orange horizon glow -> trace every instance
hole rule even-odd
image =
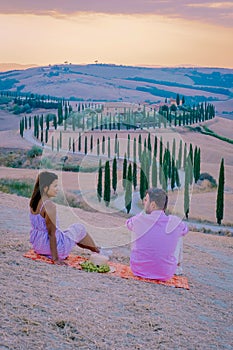
[[[52,17],[48,15],[40,16],[31,14],[23,15],[19,14],[15,15],[6,14],[0,16],[0,23],[4,30],[0,30],[1,50],[1,62],[9,62],[24,64],[31,62],[40,66],[67,62],[75,64],[89,64],[98,59],[98,63],[135,66],[183,66],[233,68],[232,58],[233,54],[233,29],[214,24],[209,24],[193,20],[187,20],[179,18],[170,18],[160,15],[128,15],[84,13],[60,17]]]

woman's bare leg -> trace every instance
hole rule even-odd
[[[85,237],[78,243],[76,244],[80,247],[83,248],[88,249],[94,252],[99,253],[100,250],[99,249],[96,245],[91,236],[87,233]]]

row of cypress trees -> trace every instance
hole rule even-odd
[[[180,188],[181,185],[179,175],[177,164],[178,163],[171,155],[169,149],[169,144],[167,144],[160,165],[157,159],[157,149],[155,146],[152,160],[151,158],[151,152],[145,147],[141,155],[140,170],[139,179],[140,177],[139,190],[141,199],[144,199],[145,191],[151,186],[156,187],[160,184],[162,188],[166,191],[168,190],[168,184],[170,181],[170,187],[173,192],[175,187]],[[125,153],[123,162],[122,177],[122,186],[125,191],[126,201],[126,207],[129,208],[129,197],[132,196],[132,186],[136,191],[137,185],[137,178],[138,164],[135,155],[133,163],[129,161],[129,166],[126,153]],[[195,147],[194,155],[193,157],[192,147],[191,143],[189,153],[183,163],[185,164],[185,177],[189,185],[193,184],[193,179],[196,183],[200,175],[200,148]],[[116,193],[117,175],[117,158],[114,156],[112,175],[112,180],[107,176],[107,189],[108,187],[107,193],[111,192],[109,185],[112,181],[112,186],[114,193]],[[99,173],[97,191],[98,199],[101,200],[102,194],[102,166],[100,163],[99,168]],[[188,192],[185,192],[185,202],[188,202]],[[162,152],[161,139],[160,141],[160,152]],[[108,193],[108,198],[110,201],[110,196]],[[174,141],[173,143],[173,149],[174,147]],[[108,162],[108,168],[109,166],[109,160]],[[128,182],[130,182],[130,186]]]
[[[116,195],[117,183],[117,160],[115,156],[112,166],[112,178],[111,175],[110,162],[106,160],[104,174],[104,191],[102,185],[103,172],[101,160],[99,162],[99,168],[97,190],[97,197],[100,202],[102,198],[108,207],[111,199],[111,186]],[[123,171],[122,184],[125,191],[125,207],[128,214],[130,212],[132,203],[132,189],[136,190],[137,184],[137,164],[133,162],[133,170],[132,167],[132,163],[130,162],[127,168],[127,160],[125,154],[123,165]],[[216,215],[217,223],[220,225],[223,218],[224,208],[224,185],[225,181],[224,168],[224,159],[221,159],[217,194],[216,207]],[[184,214],[188,220],[190,208],[190,179],[193,166],[191,160],[187,160],[185,168],[184,193]],[[143,200],[146,191],[149,187],[148,181],[149,177],[147,173],[149,169],[145,169],[145,165],[141,165],[140,174],[140,196]],[[157,175],[157,171],[152,173],[152,186],[157,188],[157,183],[154,179]],[[155,158],[154,156],[153,163],[155,163]],[[146,157],[144,153],[143,158]]]
[[[85,109],[81,112],[77,113],[73,112],[72,107],[69,103],[69,101],[46,101],[41,99],[37,99],[29,97],[24,98],[16,97],[14,102],[20,103],[30,102],[34,106],[40,105],[44,108],[57,108],[57,117],[55,114],[53,120],[53,125],[56,130],[57,125],[63,125],[66,131],[69,122],[71,125],[74,132],[77,124],[78,128],[82,128],[82,131],[91,129],[92,130],[96,129],[103,130],[118,130],[125,129],[129,130],[131,129],[135,130],[138,128],[161,128],[163,122],[163,127],[167,128],[167,123],[171,126],[189,125],[211,119],[215,117],[215,110],[213,104],[199,104],[195,106],[186,108],[186,110],[181,113],[179,110],[179,116],[175,110],[174,114],[169,107],[165,105],[161,107],[159,113],[156,113],[155,108],[152,112],[146,112],[145,105],[141,113],[130,110],[125,108],[123,113],[111,116],[111,114],[104,117],[102,113],[99,113],[94,110],[88,110],[86,115]],[[23,135],[23,124],[21,124],[20,134]],[[46,123],[46,129],[49,129],[49,123]]]

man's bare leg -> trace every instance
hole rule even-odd
[[[183,261],[183,237],[180,237],[177,244],[176,249],[174,254],[177,261],[177,268],[175,274],[176,275],[182,275],[183,271],[182,265]]]

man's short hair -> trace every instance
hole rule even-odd
[[[150,202],[155,202],[159,210],[164,210],[167,208],[168,198],[167,193],[162,189],[155,188],[151,188],[146,191],[146,194],[150,195],[149,196]]]

